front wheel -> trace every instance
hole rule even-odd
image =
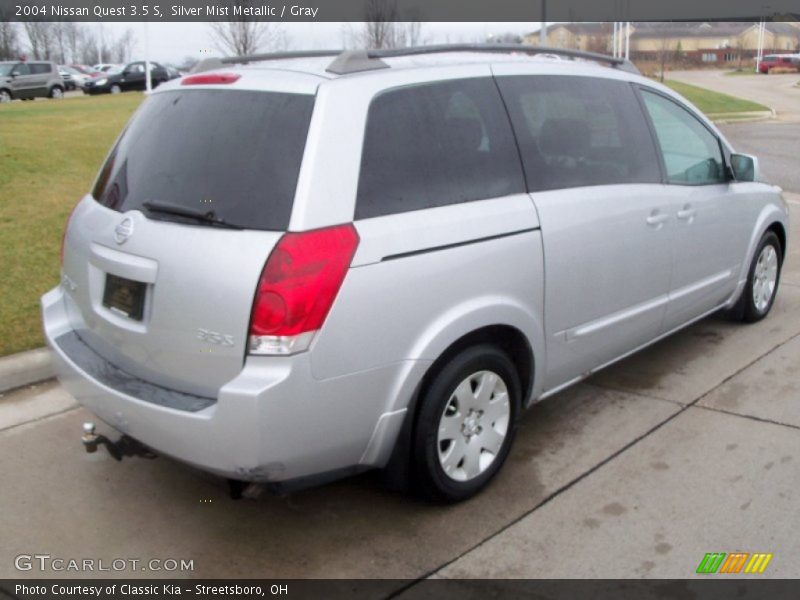
[[[513,440],[515,424],[521,401],[521,387],[515,367],[506,354],[494,346],[478,345],[464,350],[453,358],[434,377],[423,393],[414,434],[413,449],[414,471],[419,490],[429,498],[454,502],[467,499],[485,487],[500,469],[508,454]]]
[[[740,298],[732,309],[728,313],[729,317],[751,323],[759,321],[767,316],[774,302],[778,287],[783,257],[780,241],[774,231],[767,231],[762,237],[756,249],[748,274],[747,282]]]
[[[115,84],[110,87],[110,93],[113,94],[117,94],[121,93],[122,90],[120,86],[116,84]]]
[[[0,90],[0,104],[5,103],[10,103],[12,99],[11,95],[9,91],[2,89],[4,90]]]

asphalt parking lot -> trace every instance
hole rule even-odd
[[[800,384],[795,375],[800,357],[800,195],[789,194],[793,229],[779,293],[770,317],[749,327],[711,317],[535,406],[524,417],[510,459],[494,485],[475,499],[457,506],[435,506],[385,490],[371,474],[283,497],[266,496],[254,501],[231,501],[223,484],[167,459],[114,461],[106,454],[85,455],[79,441],[81,423],[90,417],[53,381],[0,397],[0,578],[88,574],[15,570],[14,559],[19,554],[44,554],[67,559],[191,559],[193,572],[125,571],[102,574],[112,576],[425,578],[429,577],[637,577],[690,578],[706,552],[768,552],[774,554],[764,577],[800,577],[800,540],[797,536],[800,471]],[[763,171],[781,176],[780,157],[798,156],[798,137],[782,134],[789,121],[777,123],[725,126],[725,130],[736,146],[762,148]],[[762,127],[774,128],[779,144],[758,136]],[[796,193],[791,174],[777,182]]]

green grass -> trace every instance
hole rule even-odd
[[[60,265],[59,254],[63,228],[70,210],[89,189],[106,153],[128,119],[144,97],[139,92],[126,94],[14,103],[0,106],[0,300],[0,356],[37,347],[43,345],[38,298],[58,282]]]
[[[664,84],[682,95],[708,115],[722,115],[728,113],[737,113],[753,111],[768,111],[769,108],[758,103],[676,81],[668,80]]]

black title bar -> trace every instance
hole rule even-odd
[[[771,20],[800,20],[800,0],[771,0],[764,2],[749,0],[445,0],[298,0],[286,2],[258,0],[0,0],[0,20],[39,21],[140,22],[200,22],[234,20],[239,21],[251,20],[281,22],[359,22],[368,21],[471,22],[644,21],[697,20],[755,21],[765,18]]]

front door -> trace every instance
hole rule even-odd
[[[665,329],[670,330],[716,308],[732,294],[736,287],[749,240],[752,217],[745,198],[733,193],[733,184],[729,180],[720,140],[703,122],[675,100],[654,91],[642,89],[641,93],[661,150],[675,218],[675,250],[670,300],[665,319]]]

